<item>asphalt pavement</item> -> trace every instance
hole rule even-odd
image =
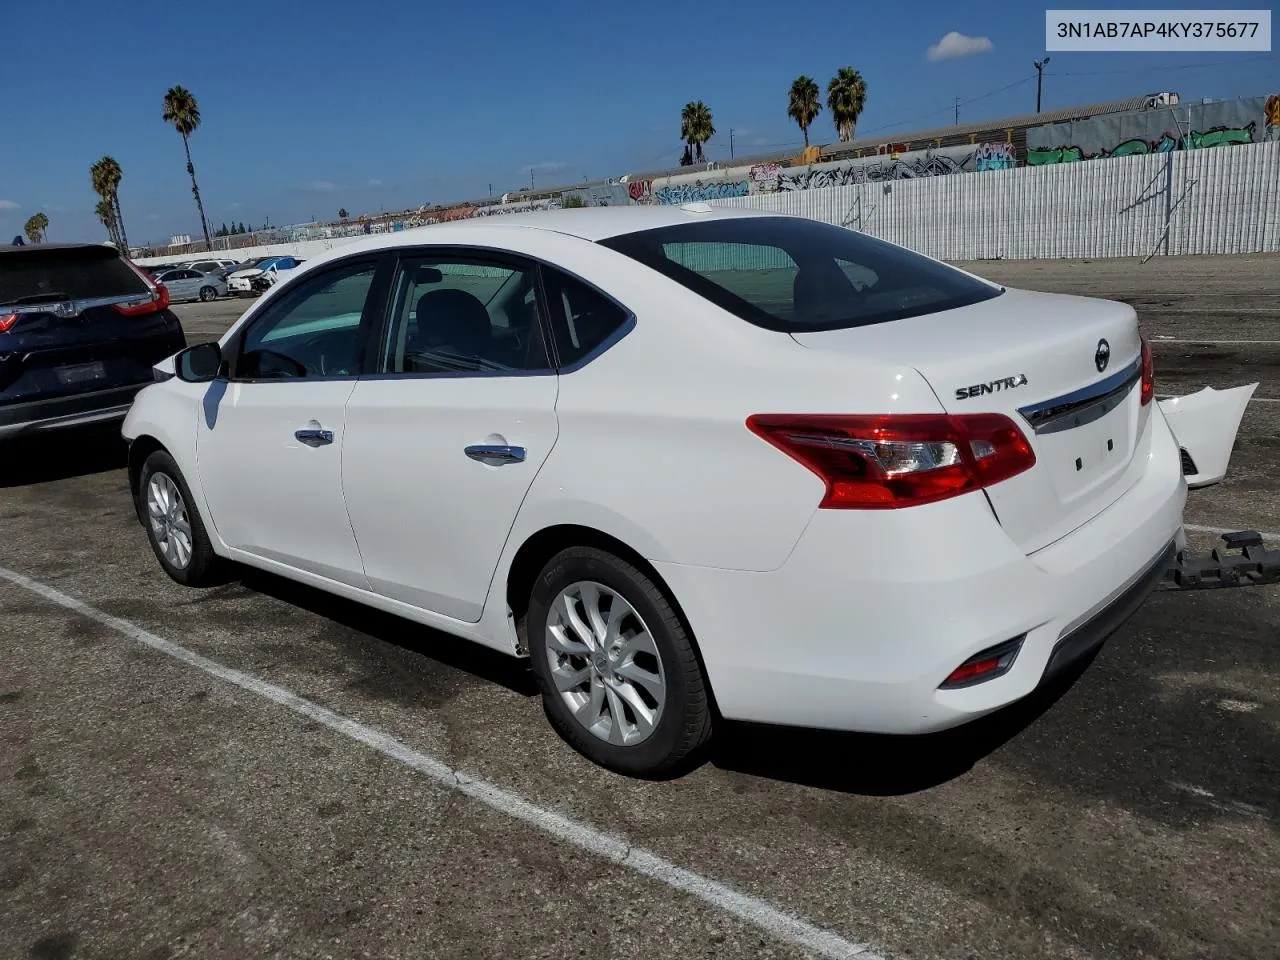
[[[577,756],[547,727],[528,672],[518,662],[267,575],[251,573],[212,590],[186,591],[163,576],[132,512],[119,440],[105,434],[15,444],[0,451],[0,569],[0,607],[0,958],[225,958],[788,957],[858,955],[891,958],[1272,958],[1280,949],[1280,586],[1155,594],[1078,678],[962,731],[915,740],[730,727],[710,762],[679,780],[654,784],[614,777]],[[1226,482],[1191,494],[1186,520],[1196,528],[1280,530],[1280,257],[965,264],[1008,284],[1131,301],[1154,344],[1160,394],[1262,382],[1245,416]],[[219,335],[247,302],[179,305],[191,342]],[[1194,531],[1192,546],[1210,548],[1214,534]]]

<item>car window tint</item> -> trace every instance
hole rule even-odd
[[[584,282],[554,269],[546,268],[543,273],[559,362],[561,366],[570,366],[587,356],[628,320],[629,313],[615,302]]]
[[[789,313],[793,307],[793,290],[799,268],[789,254],[780,247],[764,244],[709,242],[674,242],[663,244],[663,253],[671,261],[702,276],[762,309],[775,313]]]
[[[394,289],[392,317],[380,367],[383,373],[426,374],[490,373],[551,370],[540,323],[534,268],[520,265],[445,257],[403,261]]]
[[[116,250],[103,246],[61,247],[33,244],[25,247],[9,248],[0,256],[0,303],[70,300],[110,296],[147,295],[150,289],[146,281],[122,259]]]
[[[641,262],[744,320],[769,329],[795,333],[863,326],[953,309],[1000,296],[1003,290],[941,263],[849,229],[799,217],[732,217],[642,231],[606,239],[601,244]]]
[[[285,379],[354,376],[358,374],[363,351],[362,315],[377,266],[372,262],[347,265],[311,278],[268,307],[263,317],[247,331],[235,370],[236,379]]]

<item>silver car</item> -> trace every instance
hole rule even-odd
[[[162,284],[168,289],[171,301],[192,300],[210,301],[220,296],[227,296],[228,290],[226,282],[215,274],[208,274],[189,268],[165,271],[156,276],[156,282]]]

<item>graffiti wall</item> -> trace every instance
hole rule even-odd
[[[601,184],[564,192],[562,199],[566,201],[571,197],[581,200],[583,206],[591,207],[628,205],[630,201],[627,184]]]
[[[797,191],[781,191],[713,202],[713,206],[737,207],[801,216],[856,229],[938,258],[959,260],[1142,257],[1149,255],[1234,254],[1280,250],[1280,140],[1225,149],[1206,149],[1121,157],[1107,163],[1022,167],[996,174],[915,178],[889,183],[856,185]]]
[[[750,192],[748,179],[741,180],[696,180],[691,183],[683,183],[667,185],[655,188],[652,192],[655,203],[668,205],[714,200],[745,196]]]
[[[749,168],[748,182],[751,194],[816,189],[880,181],[908,179],[1010,168],[1016,164],[1013,144],[996,142],[875,156],[817,164],[805,167],[781,167],[775,163],[760,164]]]
[[[1178,104],[1135,113],[1101,116],[1079,121],[1046,125],[1028,130],[1028,165],[1037,166],[1104,158],[1247,144],[1280,138],[1280,94],[1268,96],[1205,104]]]

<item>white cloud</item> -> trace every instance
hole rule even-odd
[[[10,211],[20,209],[20,205],[12,201],[4,199],[0,199],[0,211]]]
[[[980,37],[967,36],[955,31],[948,33],[936,44],[928,48],[927,58],[932,61],[937,61],[972,55],[990,51],[993,47],[990,39],[984,36]]]
[[[302,185],[302,189],[307,192],[324,193],[334,193],[337,189],[337,185],[328,181],[317,180],[307,182]]]
[[[381,180],[374,178],[368,179],[367,186],[373,188],[381,187],[383,184]]]

